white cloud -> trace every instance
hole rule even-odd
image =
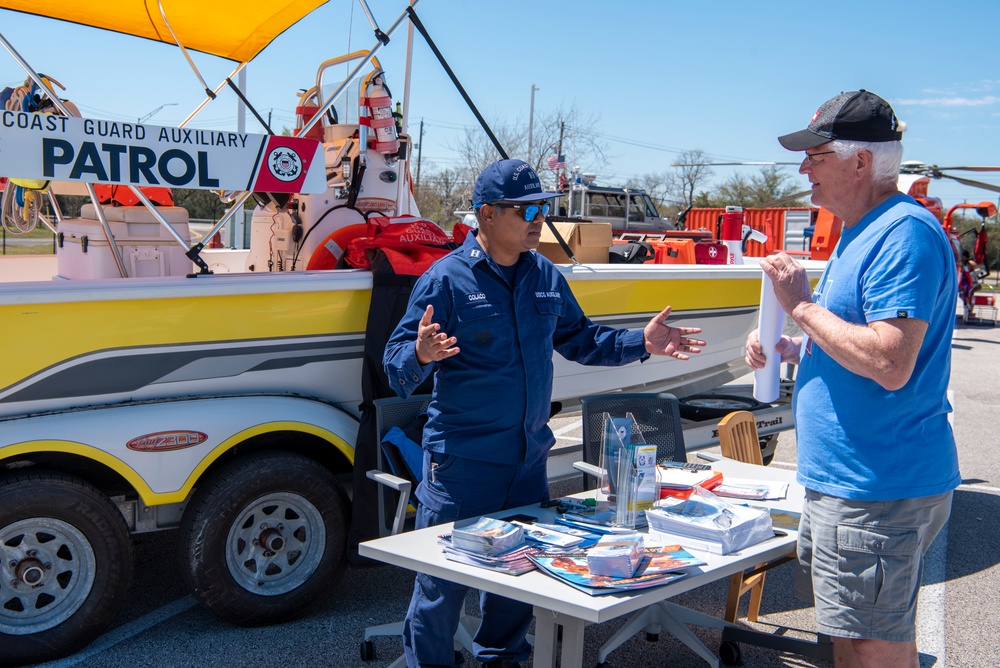
[[[952,97],[939,97],[921,98],[897,100],[894,104],[900,106],[948,107],[973,107],[990,106],[1000,102],[1000,97],[990,95],[977,98],[950,96]]]

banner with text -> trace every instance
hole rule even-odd
[[[322,145],[315,139],[157,126],[4,110],[0,112],[0,175],[17,178],[218,190],[321,193],[327,189]]]

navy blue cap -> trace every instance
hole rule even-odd
[[[477,178],[472,195],[472,203],[475,208],[485,203],[534,201],[561,197],[560,193],[543,192],[538,175],[530,165],[523,161],[515,159],[508,159],[495,162],[487,166]]]
[[[784,148],[794,151],[803,151],[837,139],[852,141],[875,142],[899,141],[902,137],[900,125],[889,103],[871,92],[863,90],[844,92],[825,102],[815,114],[806,129],[779,137],[779,141]]]

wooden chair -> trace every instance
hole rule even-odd
[[[722,455],[727,458],[755,465],[763,465],[755,415],[747,411],[735,411],[725,416],[718,425]],[[731,577],[724,619],[728,622],[735,622],[740,599],[747,591],[751,591],[747,620],[753,622],[757,622],[766,572],[774,567],[796,558],[795,552],[767,563],[758,565],[747,571],[735,573]]]

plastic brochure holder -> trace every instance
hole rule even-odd
[[[614,502],[617,494],[618,461],[618,453],[625,445],[631,441],[631,433],[634,422],[631,412],[622,418],[613,418],[606,411],[603,415],[603,431],[602,435],[599,465],[602,471],[601,480],[601,490],[607,497],[610,502]],[[637,437],[641,438],[641,434]]]
[[[655,444],[629,443],[619,450],[618,481],[618,493],[616,501],[615,525],[634,529],[645,524],[645,511],[653,507],[658,495],[655,464],[657,451]]]
[[[655,471],[656,445],[646,445],[641,429],[630,412],[620,419],[605,413],[600,462],[602,471],[602,490],[615,505],[615,525],[634,528],[644,520],[643,512],[652,506],[658,494]]]

